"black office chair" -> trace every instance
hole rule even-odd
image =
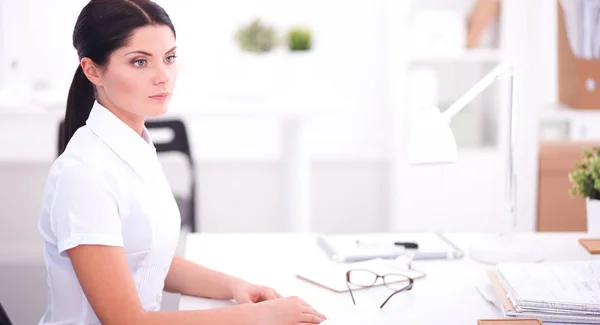
[[[157,129],[166,129],[171,130],[173,137],[170,142],[164,143],[154,143],[157,153],[176,152],[183,154],[186,158],[190,167],[191,180],[189,197],[174,194],[181,215],[182,227],[188,227],[190,232],[197,232],[198,230],[195,219],[196,211],[196,171],[195,166],[191,152],[185,124],[181,120],[175,119],[162,119],[160,120],[146,120],[145,125],[148,130]],[[64,120],[59,123],[58,146],[58,156],[63,152],[64,124]]]
[[[181,120],[175,119],[162,119],[158,120],[146,120],[145,125],[149,132],[152,130],[163,129],[170,130],[174,137],[168,142],[163,143],[159,142],[154,143],[157,153],[177,152],[183,154],[187,159],[190,171],[191,177],[189,196],[187,197],[175,194],[175,198],[177,202],[180,211],[182,222],[182,226],[187,226],[191,232],[197,232],[198,228],[195,221],[196,209],[196,173],[195,164],[191,152],[185,124]]]
[[[0,304],[0,325],[12,325],[12,323],[1,303]]]

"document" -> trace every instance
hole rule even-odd
[[[546,263],[532,264],[506,264],[498,266],[498,275],[507,293],[507,297],[515,305],[516,311],[523,311],[542,310],[546,312],[583,314],[596,315],[600,316],[600,261],[581,262]]]
[[[523,308],[517,309],[513,303],[515,294],[501,274],[497,269],[496,271],[488,271],[488,276],[495,291],[497,300],[496,304],[506,317],[521,318],[536,318],[546,322],[572,324],[600,324],[600,317],[593,312],[566,310],[551,308]]]

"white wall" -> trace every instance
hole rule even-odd
[[[349,1],[285,1],[265,0],[250,2],[233,0],[193,2],[181,0],[160,1],[170,13],[178,30],[179,56],[182,69],[177,92],[185,94],[196,94],[207,97],[268,96],[270,91],[283,91],[281,86],[292,81],[292,77],[320,77],[317,87],[308,87],[318,100],[324,91],[345,104],[343,112],[326,112],[327,108],[307,119],[311,149],[315,162],[357,163],[366,162],[385,167],[392,154],[390,135],[397,130],[390,130],[387,98],[391,92],[401,93],[403,85],[389,86],[389,37],[402,37],[402,33],[389,29],[390,16],[384,1],[353,0]],[[271,164],[281,158],[281,126],[278,119],[232,118],[201,118],[194,121],[190,130],[198,161],[214,163],[259,162]],[[41,0],[28,0],[29,47],[36,60],[30,60],[30,72],[39,81],[49,83],[58,93],[65,92],[77,63],[77,58],[71,44],[72,29],[77,15],[86,0],[56,0],[51,3]],[[448,227],[452,229],[485,230],[494,228],[493,217],[485,217],[486,222],[481,222],[481,215],[492,215],[496,208],[488,199],[503,190],[497,167],[483,177],[470,173],[477,164],[476,158],[445,171],[444,196],[448,213],[459,218],[458,222],[442,223],[417,200],[414,212],[406,217],[411,221],[403,224],[411,228]],[[232,38],[236,27],[258,15],[282,29],[296,23],[310,25],[315,31],[316,42],[311,58],[291,57],[282,49],[266,55],[270,60],[238,52]],[[54,153],[53,125],[32,119],[32,129],[40,132],[36,138],[32,133],[25,146],[10,142],[1,143],[6,150],[4,155],[15,163],[22,154],[48,160]],[[536,79],[541,81],[535,95],[540,101],[551,102],[555,96],[552,90],[555,81],[551,32],[540,31],[537,43],[545,68],[536,70]],[[449,82],[442,89],[441,98],[446,101],[466,87],[468,80],[475,80],[478,71],[462,71],[448,70],[446,82],[458,73],[464,82]],[[465,12],[472,6],[472,0],[437,1],[418,2],[423,9],[439,5]],[[539,20],[547,31],[553,30],[549,3],[541,7],[542,15],[528,15],[530,20]],[[18,123],[8,122],[3,116],[4,130],[14,135],[20,128]],[[292,61],[307,71],[286,69]],[[417,171],[405,181],[420,182]],[[410,196],[393,196],[394,200],[410,201]],[[194,102],[184,102],[189,110],[197,109]],[[278,202],[274,201],[269,211],[276,211]],[[323,198],[317,197],[314,201],[325,202]],[[418,221],[411,220],[419,215]]]

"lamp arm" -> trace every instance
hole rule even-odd
[[[501,63],[492,70],[483,78],[478,82],[462,96],[450,106],[442,113],[444,117],[449,122],[454,116],[465,108],[467,104],[471,102],[474,98],[491,85],[495,80],[504,75],[511,70],[512,64],[508,62]]]
[[[515,172],[514,160],[515,152],[514,154],[515,140],[515,129],[516,125],[515,114],[514,94],[515,88],[514,74],[510,74],[508,90],[509,92],[509,107],[508,111],[509,117],[508,121],[509,125],[509,130],[507,148],[507,167],[506,183],[507,199],[509,207],[509,213],[512,219],[511,229],[515,228],[517,224],[517,176]]]

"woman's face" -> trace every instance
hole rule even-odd
[[[132,114],[144,117],[151,116],[158,116],[166,113],[172,94],[178,71],[176,61],[176,44],[174,34],[169,27],[162,25],[140,27],[135,30],[127,45],[113,52],[105,69],[101,74],[102,86],[106,97],[113,105]]]

